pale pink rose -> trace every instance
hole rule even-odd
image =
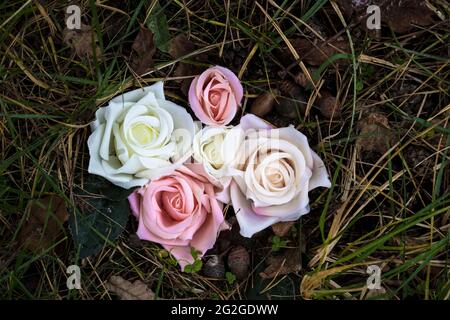
[[[203,123],[212,126],[218,126],[227,125],[234,117],[243,97],[243,89],[239,80],[233,72],[223,67],[215,66],[208,69],[192,81],[189,91],[189,102],[192,109],[199,120]]]
[[[191,247],[200,252],[199,257],[203,256],[208,249],[212,248],[220,231],[227,227],[222,211],[223,204],[216,199],[214,187],[206,177],[201,165],[197,164],[186,164],[171,174],[152,181],[129,196],[129,200],[132,212],[137,218],[139,223],[137,232],[138,238],[161,244],[167,250],[177,259],[182,269],[187,265],[194,262],[191,252]]]
[[[253,115],[245,115],[241,120],[239,127],[245,131],[245,138],[238,155],[238,165],[232,174],[233,179],[230,185],[230,195],[242,236],[248,237],[276,223],[284,221],[294,221],[309,212],[309,203],[308,192],[318,187],[330,187],[331,185],[324,163],[315,152],[311,150],[306,137],[292,126],[278,129],[273,128],[261,119]]]

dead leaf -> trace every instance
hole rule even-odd
[[[169,53],[172,58],[177,59],[190,53],[194,51],[196,49],[195,48],[194,44],[190,41],[188,39],[185,34],[180,34],[171,40],[170,44]]]
[[[290,42],[295,49],[299,55],[303,62],[313,66],[320,66],[331,57],[336,54],[341,52],[348,53],[350,50],[347,42],[344,37],[333,38],[328,41],[323,41],[319,39],[314,40],[310,40],[305,38],[295,38],[290,40]],[[283,57],[289,59],[290,52],[287,47],[282,47]]]
[[[195,46],[184,34],[180,34],[171,40],[170,44],[169,53],[173,59],[178,59],[195,51]],[[191,63],[187,63],[180,61],[174,72],[174,77],[185,77],[197,75],[201,72],[201,68]],[[186,96],[193,78],[178,79],[178,82],[181,83],[181,90]],[[193,57],[193,59],[197,60],[201,59],[201,57]]]
[[[272,225],[272,229],[275,235],[279,237],[283,237],[287,235],[291,229],[292,227],[296,222],[279,222],[279,223]]]
[[[81,24],[81,29],[69,29],[66,27],[63,32],[63,41],[74,50],[78,57],[83,58],[92,58],[94,55],[94,48],[95,50],[95,55],[98,61],[100,61],[102,57],[101,55],[101,51],[98,45],[98,41],[96,33],[92,29],[90,25]]]
[[[154,300],[155,296],[154,292],[148,288],[146,284],[140,280],[137,280],[133,282],[126,280],[119,276],[112,276],[106,283],[106,287],[108,290],[117,294],[121,300]]]
[[[267,260],[268,265],[264,271],[260,273],[260,278],[266,279],[273,278],[280,275],[285,275],[291,273],[296,273],[301,270],[300,255],[300,251],[297,247],[293,249],[288,249],[281,255],[274,256],[270,256]]]
[[[434,12],[427,7],[425,1],[415,0],[408,0],[398,1],[391,0],[386,2],[382,8],[382,21],[386,22],[391,27],[393,31],[400,33],[405,33],[414,29],[414,25],[424,26],[428,26],[434,23],[433,18]]]
[[[29,206],[30,217],[29,217],[22,226],[19,232],[18,239],[19,243],[33,252],[38,253],[51,247],[57,241],[59,236],[64,229],[62,225],[67,221],[69,216],[64,201],[61,197],[55,195],[51,195],[38,200],[30,201]]]
[[[134,41],[132,47],[133,53],[132,51],[131,65],[132,69],[139,75],[141,75],[151,70],[154,64],[153,57],[156,51],[156,48],[154,42],[154,36],[152,32],[147,28],[141,27],[139,32]]]
[[[387,117],[383,114],[375,112],[363,117],[358,123],[358,128],[360,132],[360,135],[356,143],[360,150],[365,151],[370,151],[377,152],[383,155],[388,149],[391,144],[391,140],[392,136],[391,131],[389,127],[389,122]]]
[[[370,5],[376,5],[380,7],[381,11],[381,18],[382,22],[390,26],[394,32],[405,33],[414,29],[414,25],[424,26],[428,26],[434,23],[433,17],[434,12],[428,8],[425,0],[404,0],[400,1],[396,0],[375,0],[371,1],[365,0],[339,0],[338,2],[346,17],[350,17],[354,11],[356,13],[357,19],[362,21],[361,26],[367,30],[365,22],[368,17],[366,9]]]

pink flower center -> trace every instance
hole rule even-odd
[[[212,105],[215,106],[219,103],[220,99],[220,93],[216,92],[218,91],[212,91],[214,92],[210,92],[209,96],[209,100]]]
[[[184,195],[178,191],[174,192],[166,192],[161,193],[161,197],[163,208],[163,210],[167,213],[169,217],[176,221],[180,221],[183,220],[189,216],[189,213],[186,213],[185,202]]]

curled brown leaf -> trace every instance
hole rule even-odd
[[[95,56],[99,62],[102,58],[101,51],[98,45],[98,39],[96,34],[89,25],[81,24],[81,29],[69,29],[66,27],[63,32],[63,39],[64,43],[71,47],[78,57],[91,59]]]
[[[112,276],[106,283],[106,287],[108,290],[117,294],[121,300],[155,300],[155,295],[152,290],[148,288],[146,284],[140,280],[137,280],[133,282],[126,280],[119,276]]]
[[[141,27],[141,28],[133,43],[132,48],[131,67],[139,76],[149,71],[154,66],[153,55],[155,54],[156,50],[154,42],[153,34],[148,28]]]
[[[275,256],[270,256],[267,260],[268,265],[264,271],[260,273],[260,277],[264,279],[273,278],[280,275],[285,275],[291,273],[296,273],[301,270],[300,255],[300,251],[298,248],[286,249],[283,254]]]
[[[68,220],[68,213],[64,201],[61,197],[54,195],[50,195],[38,200],[32,200],[29,204],[29,209],[30,215],[21,228],[18,235],[19,244],[33,252],[38,253],[51,247],[56,243],[60,235],[64,230],[63,224]]]

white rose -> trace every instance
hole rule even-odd
[[[125,93],[112,99],[107,107],[100,108],[96,113],[96,119],[91,125],[92,133],[88,140],[90,159],[88,171],[104,177],[113,183],[124,188],[129,188],[146,184],[151,179],[155,179],[172,172],[192,155],[192,143],[195,132],[195,126],[192,118],[184,108],[164,99],[163,82],[159,82],[151,86]]]
[[[230,185],[230,195],[242,235],[248,237],[276,223],[283,221],[295,221],[301,216],[309,212],[309,204],[308,191],[318,187],[330,187],[331,183],[323,162],[315,152],[311,150],[306,137],[293,127],[274,129],[262,120],[252,115],[246,115],[241,120],[240,127],[247,132],[243,145],[238,154],[239,166],[233,171],[233,180]]]
[[[211,127],[207,126],[199,131],[194,137],[193,148],[193,155],[195,162],[202,163],[206,172],[210,176],[211,181],[223,188],[227,188],[231,180],[230,169],[234,167],[237,159],[236,155],[241,147],[244,139],[244,131],[239,128],[235,128],[231,126],[223,127]]]

